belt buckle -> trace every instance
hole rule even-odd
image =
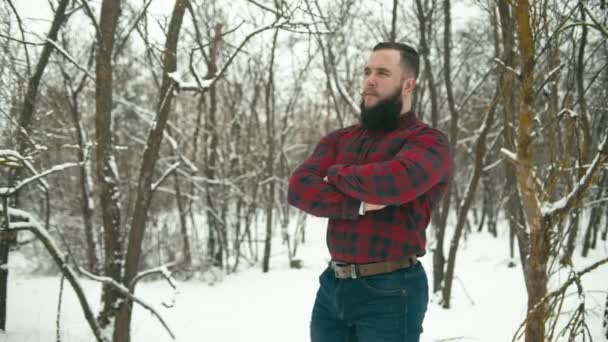
[[[356,279],[357,278],[356,271],[356,266],[355,264],[351,264],[350,267],[351,273],[351,277],[352,279]]]

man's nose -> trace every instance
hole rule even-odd
[[[371,75],[366,76],[364,84],[365,86],[365,88],[375,88],[377,84],[377,81],[374,75],[373,74],[369,74]]]

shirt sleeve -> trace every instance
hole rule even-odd
[[[336,146],[340,131],[336,131],[322,138],[312,154],[298,167],[295,170],[290,178],[287,199],[289,204],[315,216],[338,219],[356,220],[359,216],[359,212],[361,205],[361,201],[345,194],[340,191],[333,185],[323,179],[327,174],[328,169],[334,164],[336,157]]]
[[[421,131],[402,147],[393,159],[387,161],[358,165],[332,165],[328,171],[328,181],[337,187],[342,193],[368,203],[382,205],[400,205],[412,201],[439,183],[448,181],[451,170],[451,157],[448,140],[440,131],[430,128]]]

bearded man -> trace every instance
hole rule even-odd
[[[364,70],[360,123],[334,131],[323,137],[312,154],[294,171],[289,184],[288,203],[312,215],[328,218],[327,243],[332,260],[319,278],[320,285],[313,308],[310,326],[311,341],[316,342],[352,341],[365,342],[418,342],[429,299],[428,280],[424,269],[418,259],[426,253],[426,230],[433,210],[446,192],[451,172],[451,157],[448,140],[444,134],[418,120],[412,108],[412,96],[419,70],[419,56],[415,49],[405,43],[378,43],[373,49]]]

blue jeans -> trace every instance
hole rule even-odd
[[[328,267],[319,277],[320,285],[313,309],[310,330],[311,328],[311,342],[418,342],[422,331],[422,324],[429,300],[427,275],[419,261],[415,266],[390,273],[353,279],[340,279],[336,278],[332,269]]]

